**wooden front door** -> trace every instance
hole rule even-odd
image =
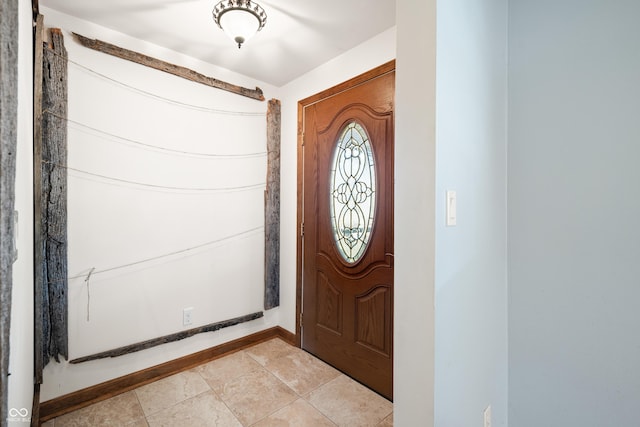
[[[393,163],[395,63],[391,62],[324,93],[300,102],[300,121],[303,133],[301,200],[301,276],[302,282],[301,347],[388,398],[392,400],[393,326]]]

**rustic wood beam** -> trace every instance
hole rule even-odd
[[[217,331],[221,329],[257,319],[263,317],[263,312],[257,312],[251,314],[238,317],[224,321],[210,324],[200,327],[161,337],[152,339],[134,344],[103,352],[71,360],[70,363],[75,364],[106,358],[116,357],[154,347],[166,343],[178,341],[201,333]]]
[[[43,362],[46,366],[51,356],[59,363],[59,355],[68,358],[67,297],[67,169],[67,122],[58,117],[67,117],[67,62],[63,36],[60,29],[51,29],[51,45],[43,51],[42,109],[53,114],[42,114],[42,143],[41,158],[36,167],[41,167],[41,233],[43,237],[43,246],[36,248],[43,251],[42,255],[43,263],[35,268],[43,268],[44,283],[42,289],[43,317]]]
[[[34,272],[34,349],[35,355],[34,368],[35,384],[42,384],[44,364],[43,316],[44,260],[44,242],[42,228],[42,169],[41,165],[42,155],[42,104],[43,82],[43,44],[44,34],[43,15],[38,14],[35,21],[34,34],[34,53],[33,88],[34,92],[33,119],[33,147],[34,211],[34,263],[35,267]]]
[[[92,49],[155,69],[166,72],[185,79],[212,87],[228,91],[243,96],[261,101],[265,100],[262,90],[258,86],[254,89],[246,88],[209,77],[188,68],[169,63],[161,60],[102,41],[85,37],[73,32],[79,43],[88,48]]]
[[[266,310],[279,306],[280,239],[280,155],[281,133],[281,105],[279,100],[273,99],[268,102],[267,117],[267,172],[265,198],[265,289],[264,306]]]
[[[0,425],[6,425],[8,417],[8,386],[11,316],[11,306],[13,266],[16,257],[14,213],[15,205],[15,183],[17,136],[18,94],[18,50],[19,46],[18,15],[18,2],[11,0],[0,0],[0,402]]]

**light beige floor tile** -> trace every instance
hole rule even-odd
[[[126,427],[149,427],[146,418],[142,418],[140,419],[139,419],[130,424],[127,424]]]
[[[290,352],[276,359],[270,360],[266,363],[265,368],[270,371],[278,378],[300,395],[304,395],[335,378],[339,376],[340,372],[318,359],[303,351],[297,351],[295,352]]]
[[[309,402],[340,427],[354,427],[358,426],[367,427],[375,426],[390,414],[393,409],[392,403],[348,377],[341,375],[339,377],[313,391],[306,397]]]
[[[186,400],[153,415],[148,418],[149,427],[175,427],[179,426],[198,427],[242,427],[241,423],[235,417],[228,408],[213,391],[208,391],[192,398]]]
[[[287,405],[299,397],[292,390],[267,371],[261,368],[261,369],[227,382],[222,389],[219,395],[244,426],[250,425]]]
[[[144,414],[141,406],[134,392],[131,391],[92,405],[64,415],[55,419],[54,427],[63,427],[74,426],[83,427],[90,426],[94,427],[103,426],[120,426],[139,425],[138,422],[144,419]]]
[[[235,353],[173,376],[47,422],[44,427],[87,426],[116,426],[139,427],[173,426],[273,427],[306,426],[321,427],[355,427],[359,426],[393,427],[393,406],[390,402],[307,353],[277,338],[242,351]]]
[[[135,391],[146,417],[159,411],[170,407],[180,402],[211,389],[206,382],[197,372],[190,371],[186,371],[149,384],[136,389]]]
[[[41,424],[41,427],[54,427],[54,423],[55,419],[53,419]]]
[[[316,409],[303,399],[298,399],[297,401],[281,409],[267,418],[260,421],[251,427],[304,427],[308,426],[319,427],[333,427],[337,426]]]
[[[206,380],[209,385],[216,393],[220,393],[222,388],[225,383],[238,377],[254,371],[262,369],[261,365],[257,363],[254,359],[248,356],[244,351],[240,351],[216,360],[209,362],[194,369],[197,372]]]
[[[393,427],[393,412],[392,414],[385,418],[378,426],[379,427]]]
[[[278,338],[275,338],[268,341],[258,344],[247,349],[245,351],[259,363],[264,366],[268,362],[290,353],[300,351],[299,349],[286,343],[282,340]]]

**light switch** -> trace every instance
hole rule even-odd
[[[456,191],[450,190],[446,192],[446,226],[456,226],[457,216],[457,208]]]

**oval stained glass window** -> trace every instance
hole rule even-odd
[[[373,151],[367,133],[363,127],[353,120],[347,124],[342,130],[334,148],[329,178],[330,218],[332,225],[334,239],[337,247],[344,260],[350,263],[355,263],[363,256],[371,237],[375,217],[376,201],[376,172]]]

